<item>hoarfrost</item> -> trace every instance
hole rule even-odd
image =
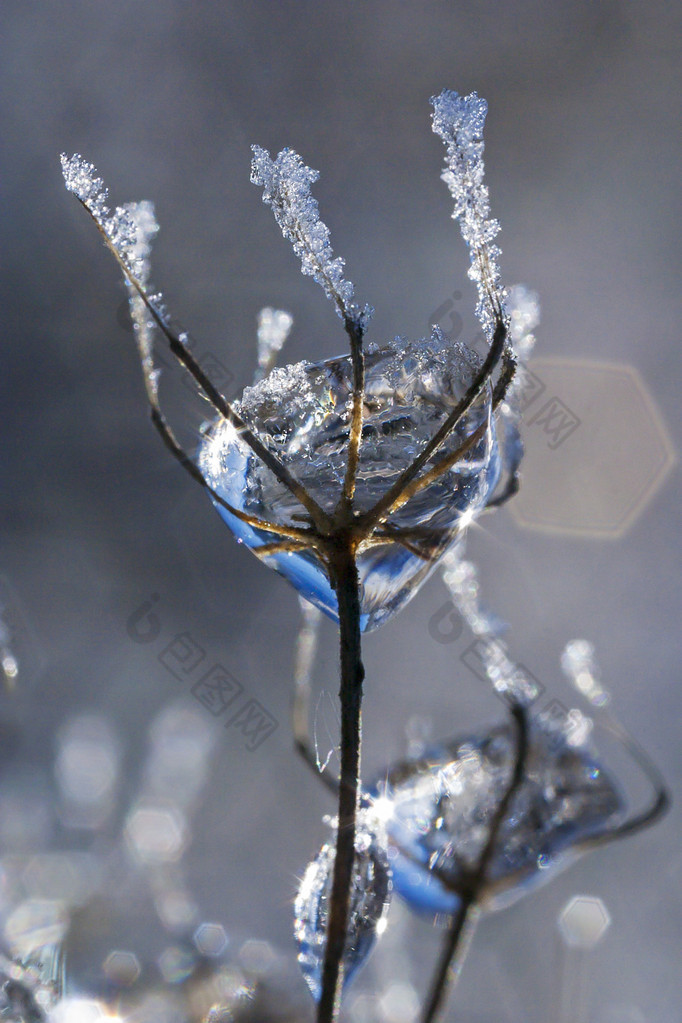
[[[148,201],[127,204],[110,211],[108,204],[108,191],[95,167],[78,154],[68,157],[62,153],[61,162],[65,185],[83,204],[95,220],[110,246],[121,261],[125,270],[131,313],[149,397],[155,404],[158,391],[158,370],[154,367],[152,345],[155,324],[137,288],[131,278],[143,289],[149,287],[151,242],[158,230],[153,204]],[[164,315],[161,293],[148,296],[148,300],[160,316]]]
[[[504,309],[504,291],[501,287],[498,260],[501,250],[493,242],[500,229],[499,222],[490,217],[488,189],[484,182],[483,144],[483,131],[487,110],[487,102],[474,93],[462,98],[455,91],[446,90],[430,100],[434,110],[432,118],[434,132],[440,136],[446,145],[446,167],[441,176],[447,185],[455,202],[452,218],[459,221],[462,235],[470,251],[471,263],[469,277],[476,283],[479,298],[476,313],[490,341],[500,316],[506,316]]]
[[[443,578],[455,605],[477,639],[477,650],[488,678],[499,694],[527,706],[538,696],[540,691],[536,682],[531,679],[527,673],[508,656],[505,644],[501,637],[506,628],[506,624],[482,606],[480,598],[480,587],[476,566],[471,562],[464,560],[461,555],[461,544],[455,544],[443,557]]]
[[[344,275],[345,261],[340,257],[334,257],[329,238],[329,230],[319,216],[318,204],[311,194],[310,187],[319,177],[319,172],[307,166],[295,151],[285,147],[273,160],[265,149],[254,144],[251,174],[251,182],[263,188],[263,202],[271,206],[276,220],[285,238],[289,240],[301,262],[303,275],[312,276],[335,305],[340,318],[353,324],[363,332],[373,311],[369,306],[360,307],[354,303],[354,286]]]

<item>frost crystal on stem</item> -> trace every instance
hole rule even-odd
[[[441,176],[447,185],[455,202],[452,218],[459,221],[462,235],[470,251],[471,261],[469,276],[477,285],[479,299],[476,312],[487,336],[491,341],[497,323],[504,314],[504,292],[501,288],[498,261],[500,250],[493,242],[500,229],[499,221],[490,217],[488,189],[484,182],[483,144],[483,131],[488,103],[474,93],[462,98],[455,91],[444,90],[440,95],[431,99],[434,112],[432,116],[433,129],[442,139],[447,147],[446,166]]]
[[[254,145],[251,173],[251,182],[263,188],[263,202],[271,206],[276,220],[285,238],[290,241],[296,254],[300,258],[303,274],[312,276],[335,305],[339,315],[345,322],[357,325],[363,333],[372,311],[369,306],[360,307],[354,303],[354,286],[344,275],[345,261],[340,257],[334,257],[329,238],[329,230],[319,216],[318,204],[310,192],[310,187],[319,177],[319,172],[306,166],[300,156],[290,148],[284,148],[273,161],[266,149]]]
[[[145,289],[149,287],[151,242],[158,230],[153,203],[144,201],[115,208],[112,214],[108,206],[108,191],[93,164],[86,161],[78,154],[68,157],[62,153],[61,160],[64,179],[67,189],[76,195],[90,213],[129,274]],[[131,313],[148,393],[151,401],[157,400],[158,371],[154,368],[152,347],[154,324],[139,292],[126,277]],[[161,296],[156,294],[148,299],[159,313],[163,315]]]

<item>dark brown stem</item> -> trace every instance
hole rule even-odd
[[[362,435],[365,380],[365,373],[363,347],[363,332],[359,324],[346,317],[345,323],[350,342],[351,361],[353,374],[353,385],[352,406],[347,465],[344,482],[343,497],[350,506],[354,496]]]
[[[458,961],[461,961],[461,954],[464,946],[462,940],[472,907],[470,900],[463,899],[457,912],[450,925],[443,942],[436,970],[432,982],[429,996],[423,1011],[422,1019],[423,1023],[433,1023],[444,1005],[450,984],[450,980],[456,972]]]
[[[499,831],[508,814],[513,797],[523,781],[528,750],[528,719],[526,709],[519,704],[512,704],[510,711],[516,725],[516,751],[514,767],[509,784],[497,807],[491,823],[487,841],[480,858],[461,895],[460,905],[447,933],[422,1017],[422,1023],[434,1023],[446,1000],[450,980],[453,975],[456,957],[470,912],[477,904],[485,886],[490,863],[495,850]]]
[[[360,603],[359,580],[355,556],[350,539],[344,543],[339,543],[331,558],[332,575],[338,602],[340,633],[340,656],[341,678],[340,690],[341,722],[340,778],[336,850],[327,926],[327,936],[317,1023],[333,1023],[338,1016],[343,978],[343,955],[348,925],[350,896],[355,852],[356,815],[359,783],[361,728],[361,704],[364,673],[361,656]]]

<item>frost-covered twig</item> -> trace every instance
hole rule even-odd
[[[512,700],[510,711],[515,725],[516,743],[514,766],[510,780],[497,806],[490,822],[487,839],[474,871],[469,879],[468,888],[461,895],[459,907],[451,923],[443,945],[441,954],[421,1019],[423,1023],[433,1023],[444,1005],[450,982],[457,977],[457,969],[466,950],[467,925],[471,934],[478,915],[477,904],[486,883],[490,865],[495,852],[499,834],[507,819],[514,797],[519,790],[524,780],[529,744],[529,726],[527,709]]]
[[[459,612],[478,640],[478,652],[489,680],[498,694],[516,704],[527,706],[539,695],[538,685],[508,656],[506,645],[501,637],[506,628],[506,624],[483,607],[481,603],[477,569],[474,563],[463,559],[463,542],[449,549],[443,557],[443,579]]]
[[[149,274],[135,221],[126,207],[117,207],[112,214],[108,207],[108,193],[94,166],[77,154],[70,157],[62,154],[62,168],[66,186],[77,198],[95,222],[107,246],[117,261],[130,288],[139,296],[151,318],[168,342],[171,352],[188,371],[221,417],[226,420],[238,431],[241,438],[303,506],[318,527],[327,528],[329,523],[328,516],[300,484],[294,479],[278,457],[261,441],[213,384],[187,346],[187,335],[176,333],[171,326],[159,294],[150,296],[140,278]],[[152,405],[152,418],[170,449],[195,479],[211,490],[196,466],[179,447]],[[155,377],[151,383],[152,393],[155,388]]]
[[[349,336],[353,374],[353,388],[347,468],[342,498],[349,503],[354,493],[361,440],[364,397],[364,361],[362,342],[373,309],[367,305],[361,307],[354,302],[354,286],[344,275],[345,261],[340,257],[334,257],[329,238],[329,230],[320,218],[318,205],[309,188],[319,177],[319,172],[307,166],[295,151],[285,147],[273,161],[266,149],[253,145],[251,181],[263,188],[263,202],[271,206],[276,220],[285,238],[290,241],[300,261],[303,274],[312,276],[335,306]]]
[[[484,182],[483,144],[483,131],[488,104],[474,92],[464,98],[452,90],[444,90],[440,95],[431,99],[434,110],[432,117],[433,129],[445,142],[447,149],[447,165],[441,176],[447,185],[455,202],[452,218],[459,221],[462,235],[470,251],[471,261],[469,276],[477,285],[479,298],[476,313],[490,342],[498,320],[506,318],[498,261],[500,250],[493,242],[500,229],[499,221],[490,217],[488,189]]]
[[[265,149],[254,144],[251,177],[251,182],[263,188],[263,202],[271,206],[276,220],[285,238],[290,241],[296,254],[300,259],[303,274],[312,276],[335,306],[339,315],[346,324],[353,322],[363,334],[373,310],[368,306],[360,307],[354,301],[354,286],[344,275],[345,261],[340,257],[334,257],[329,238],[329,230],[320,218],[318,205],[309,188],[319,177],[319,172],[305,165],[301,157],[290,148],[285,148],[273,160]]]

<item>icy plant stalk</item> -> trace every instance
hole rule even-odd
[[[488,189],[484,182],[483,144],[483,131],[487,110],[487,102],[475,93],[462,97],[453,91],[444,90],[440,95],[431,99],[434,110],[432,117],[433,129],[446,144],[446,167],[441,176],[447,185],[455,202],[452,217],[459,221],[462,235],[470,251],[471,263],[469,276],[476,284],[478,291],[478,303],[476,313],[490,342],[496,325],[504,314],[504,293],[501,287],[498,261],[500,249],[493,241],[500,229],[499,221],[490,217]]]
[[[329,238],[329,230],[319,216],[318,204],[309,188],[319,177],[319,172],[307,166],[295,151],[285,147],[273,160],[265,149],[254,144],[251,177],[251,182],[263,188],[263,202],[271,206],[276,220],[285,238],[290,241],[296,254],[300,259],[303,274],[312,276],[335,306],[338,314],[347,323],[355,323],[364,331],[372,312],[369,306],[360,307],[354,301],[354,286],[344,275],[345,262],[341,257],[334,257]]]
[[[86,207],[130,276],[126,276],[132,318],[149,400],[156,405],[158,401],[158,373],[153,362],[153,341],[154,325],[141,294],[130,282],[133,277],[145,289],[149,289],[151,242],[158,230],[153,204],[148,201],[127,204],[110,211],[108,204],[108,190],[92,165],[77,154],[70,157],[61,156],[62,169],[66,186]],[[149,299],[162,316],[161,295],[152,295]]]
[[[334,256],[329,239],[329,230],[320,217],[317,203],[309,188],[319,177],[319,172],[305,165],[299,155],[287,147],[273,160],[267,151],[258,146],[253,146],[251,182],[263,188],[263,202],[271,206],[276,220],[285,238],[290,241],[300,261],[303,274],[312,276],[335,306],[349,336],[353,375],[347,469],[344,484],[344,500],[349,507],[354,494],[361,441],[364,391],[364,369],[363,338],[373,311],[368,305],[361,307],[354,302],[354,286],[344,275],[344,259]]]

